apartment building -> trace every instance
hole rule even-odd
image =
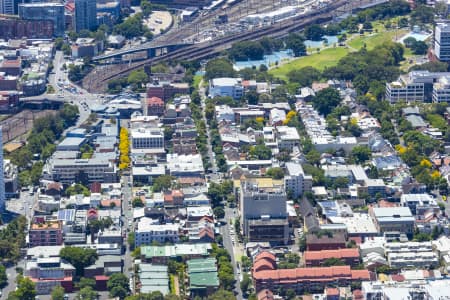
[[[400,200],[400,204],[405,207],[409,207],[413,215],[422,215],[428,211],[433,212],[438,214],[440,210],[435,199],[428,194],[402,194]]]
[[[135,232],[135,246],[138,247],[142,245],[150,245],[154,241],[165,244],[167,242],[175,243],[179,241],[179,224],[165,224],[163,225],[155,224],[154,220],[147,218],[142,218],[139,222],[137,226],[137,230]]]
[[[295,127],[281,126],[277,126],[276,129],[276,136],[279,150],[285,150],[292,151],[293,148],[299,146],[300,142],[300,137],[296,128]]]
[[[396,268],[430,268],[438,266],[439,262],[438,255],[433,251],[432,242],[406,242],[404,243],[387,243],[384,245],[386,257],[388,262],[391,267]]]
[[[284,182],[286,191],[291,191],[294,197],[299,197],[305,192],[312,190],[312,176],[305,174],[301,164],[292,162],[287,162],[285,166],[286,168],[286,174],[284,177]]]
[[[131,143],[132,149],[159,149],[164,148],[164,134],[162,128],[140,128],[131,130]]]
[[[339,286],[348,286],[353,282],[357,282],[370,280],[370,275],[368,270],[351,270],[350,266],[317,267],[307,268],[283,269],[276,269],[276,259],[274,255],[268,252],[262,252],[255,257],[252,269],[252,276],[253,282],[256,292],[266,289],[274,291],[283,288],[284,290],[293,289],[298,294],[302,294],[305,292],[323,292],[324,288],[330,285]]]
[[[450,101],[450,76],[442,76],[433,86],[432,99],[433,103],[440,103],[444,102],[445,103],[449,103]]]
[[[29,230],[28,241],[30,247],[45,246],[52,246],[61,245],[63,242],[63,233],[62,235],[63,228],[61,221],[51,220],[47,221],[44,217],[35,217],[31,225]]]
[[[389,232],[397,232],[404,233],[409,236],[413,235],[415,223],[415,219],[410,211],[409,207],[375,207],[369,211],[369,212],[373,219],[378,231],[382,233]]]
[[[286,202],[287,198],[283,184],[278,184],[274,181],[263,178],[251,178],[241,181],[239,200],[241,212],[240,216],[243,235],[251,242],[273,242],[285,244],[289,241],[289,230],[287,208]]]
[[[117,182],[117,168],[115,162],[110,160],[107,156],[94,155],[91,159],[51,159],[43,170],[44,178],[54,181],[57,181],[63,184],[71,184],[75,182],[79,182],[87,184],[95,182]]]
[[[41,256],[28,259],[25,263],[24,275],[30,278],[35,283],[36,293],[39,295],[50,294],[54,287],[58,286],[62,286],[66,292],[72,292],[73,286],[72,282],[75,275],[75,268],[69,263],[62,261],[60,257],[49,257],[42,253]]]
[[[358,248],[348,248],[346,249],[333,250],[311,251],[305,251],[303,256],[305,263],[306,267],[318,267],[323,265],[326,260],[334,258],[339,259],[347,265],[354,266],[358,265],[360,262],[360,256]]]
[[[242,85],[242,78],[215,78],[209,81],[209,98],[213,98],[217,96],[227,96],[231,97],[236,100],[241,99],[244,93],[244,88]]]
[[[398,80],[390,83],[386,83],[386,92],[385,99],[391,103],[396,103],[400,101],[413,102],[431,102],[433,93],[433,85],[438,82],[440,78],[450,76],[450,73],[446,72],[413,71],[400,76]]]
[[[437,58],[442,61],[446,62],[450,62],[450,24],[448,23],[439,23],[435,25],[434,44],[434,52]]]

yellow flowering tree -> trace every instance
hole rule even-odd
[[[283,122],[283,125],[287,125],[293,118],[297,116],[297,113],[295,111],[291,110],[291,112],[290,110],[286,116],[286,118]]]
[[[119,149],[120,153],[119,164],[119,169],[122,170],[128,168],[130,164],[129,149],[130,145],[129,138],[129,133],[127,129],[123,127],[122,127],[120,131],[119,142]]]

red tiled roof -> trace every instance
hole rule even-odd
[[[345,249],[333,250],[311,251],[306,251],[304,252],[304,256],[306,261],[311,260],[324,260],[330,258],[352,258],[359,257],[359,252],[357,248],[349,248]]]
[[[334,267],[310,268],[282,269],[276,270],[265,270],[257,272],[253,271],[253,278],[256,280],[268,281],[266,280],[278,281],[282,283],[296,282],[305,280],[319,282],[333,281],[340,278],[344,278],[350,280],[370,280],[370,274],[368,270],[351,270],[349,266],[332,266]]]
[[[352,278],[352,272],[349,266],[335,266],[331,267],[325,267],[305,268],[287,269],[283,269],[267,271],[254,272],[253,275],[255,279],[266,279],[279,280],[291,278],[298,280],[309,279],[317,280],[320,279],[331,279],[337,277],[343,277]]]
[[[384,200],[380,200],[378,203],[378,206],[381,207],[395,207],[398,206],[394,203]]]
[[[147,105],[151,105],[154,106],[152,105],[164,106],[164,102],[161,98],[157,97],[153,96],[155,97],[148,98],[147,101]]]
[[[21,63],[19,60],[4,60],[1,64],[2,67],[14,67],[16,68],[20,67]]]
[[[203,183],[206,181],[202,178],[198,177],[182,177],[177,179],[178,183],[183,184],[190,184]]]
[[[202,228],[199,232],[199,236],[202,237],[204,237],[206,235],[212,239],[214,239],[214,233],[211,228]]]
[[[326,295],[329,296],[339,296],[339,290],[336,288],[326,288]]]
[[[95,216],[99,215],[98,214],[96,209],[92,208],[88,210],[87,213],[88,217]]]
[[[258,272],[266,270],[274,270],[275,268],[274,264],[269,261],[270,260],[264,259],[260,259],[254,263],[252,268],[253,272]]]
[[[62,188],[63,188],[61,183],[55,182],[50,182],[49,184],[48,182],[46,189],[47,187],[47,190],[53,189],[58,190],[62,190]]]
[[[255,256],[255,262],[259,260],[260,259],[267,259],[273,262],[274,263],[276,262],[276,258],[275,255],[267,251],[264,251]]]
[[[351,270],[352,279],[359,279],[366,280],[370,280],[370,274],[368,270]]]
[[[101,200],[101,205],[104,207],[110,207],[112,203],[116,203],[115,204],[116,207],[120,207],[121,205],[121,200],[117,199],[108,199],[110,200],[106,199],[108,200]]]
[[[392,274],[391,277],[392,280],[397,282],[401,282],[405,281],[405,277],[403,275],[397,274]]]
[[[94,276],[95,280],[98,281],[106,281],[110,278],[108,276],[102,275],[98,275]]]
[[[165,193],[164,196],[164,202],[173,202],[173,197],[172,193]]]
[[[184,193],[180,190],[172,190],[172,196],[175,197],[184,197]]]
[[[356,236],[354,237],[350,237],[349,240],[353,240],[356,244],[357,245],[359,245],[363,242],[361,237],[360,236]]]

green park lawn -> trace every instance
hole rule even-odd
[[[333,66],[337,64],[339,60],[349,53],[348,49],[341,47],[334,48],[330,48],[323,50],[319,53],[315,53],[310,55],[293,60],[278,67],[273,68],[268,72],[271,74],[282,79],[287,79],[287,75],[290,71],[308,66],[311,66],[320,70],[322,70],[328,67]]]
[[[308,66],[310,66],[322,70],[328,67],[336,65],[338,61],[352,51],[356,51],[360,49],[365,45],[368,50],[375,48],[376,46],[392,40],[397,36],[398,38],[407,33],[407,30],[389,31],[384,30],[384,27],[378,23],[373,26],[377,29],[377,33],[370,34],[365,34],[364,36],[354,35],[348,42],[348,48],[344,47],[328,48],[321,51],[307,56],[292,60],[281,65],[273,68],[269,72],[269,73],[283,80],[287,80],[287,75],[290,71]],[[406,57],[410,53],[405,53]]]
[[[408,32],[405,30],[400,30],[396,31],[383,31],[378,33],[374,33],[374,34],[357,37],[348,42],[348,45],[352,48],[359,50],[366,44],[366,49],[370,50],[374,48],[378,45],[391,41],[396,37],[399,38]]]

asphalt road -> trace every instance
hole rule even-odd
[[[226,224],[220,228],[221,233],[223,238],[223,244],[224,248],[228,251],[231,257],[231,262],[233,266],[234,275],[236,283],[235,286],[235,293],[238,300],[242,300],[243,298],[242,292],[240,288],[240,282],[242,277],[241,270],[237,268],[237,262],[235,258],[235,247],[238,242],[238,240],[234,231],[234,221],[237,216],[236,209],[225,207],[225,215],[224,219]],[[233,224],[229,221],[232,220]],[[232,236],[231,232],[234,232]]]
[[[240,288],[241,275],[240,271],[237,267],[237,263],[235,259],[235,253],[234,244],[235,243],[238,243],[237,238],[233,237],[235,242],[233,244],[232,237],[230,235],[230,231],[231,227],[234,231],[234,225],[230,225],[230,219],[233,219],[237,216],[236,211],[237,210],[225,207],[225,225],[220,228],[221,233],[223,238],[223,245],[227,250],[231,257],[231,262],[233,266],[234,276],[236,281],[235,288],[235,293],[238,300],[242,300],[243,298],[242,292]],[[202,102],[201,104],[202,108],[202,117],[205,122],[207,131],[207,142],[208,154],[212,167],[211,166],[212,173],[209,174],[209,180],[216,183],[219,183],[221,179],[221,174],[218,169],[216,163],[215,156],[212,150],[211,139],[209,127],[205,114],[206,100],[205,88],[203,86],[202,88],[203,82],[202,80],[200,84],[199,92]]]
[[[207,135],[207,145],[208,155],[210,159],[211,165],[211,171],[212,171],[209,175],[209,180],[213,182],[219,182],[221,178],[221,175],[217,167],[216,161],[215,158],[215,154],[212,149],[211,138],[210,129],[205,115],[206,99],[205,88],[201,85],[203,85],[203,79],[200,83],[199,94],[201,98],[202,117],[206,125]]]

